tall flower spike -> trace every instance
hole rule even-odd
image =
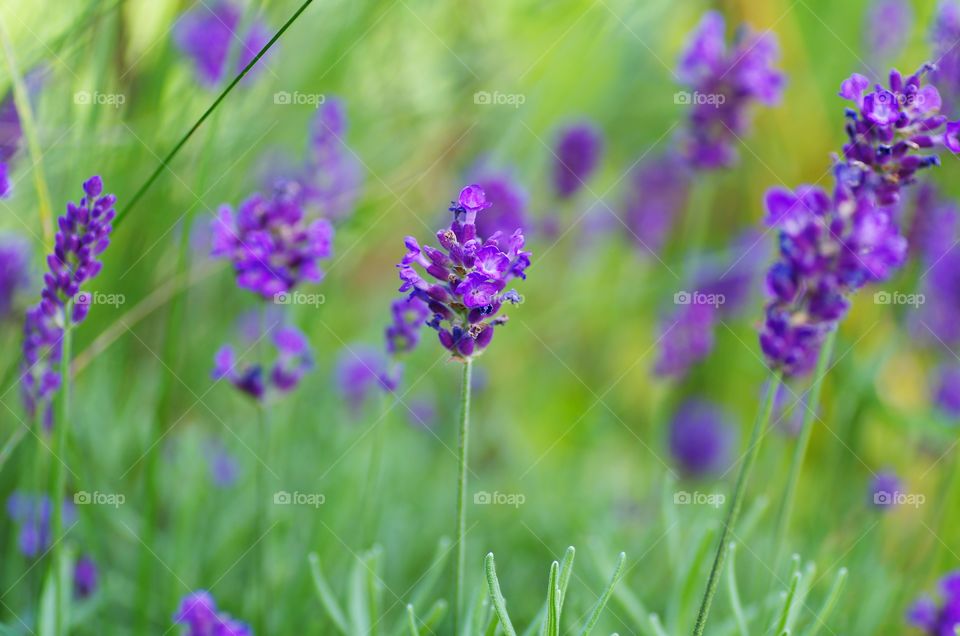
[[[238,285],[268,299],[275,299],[282,303],[287,301],[285,295],[302,282],[320,282],[324,275],[318,261],[331,257],[332,251],[333,226],[324,218],[309,220],[295,192],[291,192],[284,186],[279,186],[269,199],[255,193],[242,203],[236,213],[228,206],[223,206],[213,224],[212,256],[232,260]]]
[[[44,284],[40,303],[27,311],[24,329],[23,357],[21,382],[27,411],[32,417],[39,405],[45,407],[44,420],[49,426],[51,400],[60,385],[59,365],[61,361],[63,328],[67,321],[77,324],[84,320],[90,310],[90,295],[81,291],[83,284],[97,276],[103,265],[98,258],[109,244],[116,198],[111,194],[103,194],[103,184],[100,176],[94,176],[83,184],[84,195],[79,204],[68,203],[67,212],[58,219],[59,229],[55,238],[54,252],[47,257],[48,272],[43,276]]]
[[[712,169],[731,165],[737,157],[735,147],[739,137],[745,133],[750,121],[749,110],[754,103],[770,106],[778,104],[786,78],[773,66],[780,55],[776,38],[770,33],[758,34],[745,27],[739,28],[731,46],[727,44],[724,18],[719,12],[711,11],[704,15],[682,55],[678,70],[679,77],[693,92],[677,94],[678,102],[690,105],[689,125],[683,140],[684,155],[696,168]]]
[[[506,290],[507,283],[516,278],[525,278],[525,271],[530,264],[530,253],[523,250],[524,238],[521,229],[508,236],[498,232],[485,239],[477,235],[475,222],[478,214],[490,207],[483,190],[475,184],[464,188],[450,209],[453,213],[453,220],[449,228],[438,231],[437,237],[442,249],[420,245],[413,236],[406,239],[407,253],[397,267],[402,284],[399,290],[425,302],[433,316],[427,324],[437,330],[441,344],[456,358],[463,360],[481,353],[489,344],[494,334],[494,328],[505,323],[506,315],[498,315],[504,303],[518,303],[522,300],[515,290]],[[431,280],[424,279],[414,266],[422,268]]]
[[[240,10],[229,0],[221,0],[211,5],[202,3],[179,19],[175,27],[174,38],[178,48],[194,62],[200,82],[209,87],[217,86],[227,73],[227,65],[233,50],[238,48],[235,67],[229,70],[231,74],[238,72],[252,60],[269,39],[269,35],[264,24],[259,21],[252,22],[242,38],[238,33],[242,18]]]
[[[553,168],[553,184],[556,195],[561,199],[570,198],[582,188],[597,168],[603,148],[603,137],[601,131],[591,122],[580,122],[569,126],[560,131],[554,152],[555,158]]]

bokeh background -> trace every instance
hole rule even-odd
[[[67,463],[69,491],[123,494],[122,506],[80,505],[66,540],[99,566],[98,590],[77,606],[74,634],[175,633],[170,618],[186,592],[207,588],[230,614],[245,619],[255,572],[249,553],[257,511],[253,475],[266,466],[270,491],[323,494],[323,505],[269,507],[269,634],[334,634],[313,586],[306,554],[316,551],[335,594],[345,603],[370,581],[381,590],[382,633],[393,630],[444,536],[453,534],[459,371],[430,335],[404,363],[399,389],[352,406],[337,380],[337,361],[366,346],[381,350],[405,235],[427,239],[448,220],[447,206],[481,162],[509,170],[529,194],[528,244],[534,255],[520,304],[475,367],[470,491],[520,495],[520,505],[469,505],[468,557],[471,585],[481,590],[483,554],[493,551],[514,622],[528,624],[542,605],[549,565],[569,544],[579,548],[564,634],[589,610],[622,549],[628,570],[600,624],[603,633],[657,635],[648,614],[658,613],[666,634],[689,633],[709,566],[723,508],[675,504],[676,492],[727,493],[735,469],[692,480],[684,477],[667,447],[668,423],[685,400],[708,399],[738,433],[731,462],[738,457],[769,374],[756,341],[763,300],[760,275],[743,310],[716,326],[713,352],[681,378],[657,376],[654,368],[674,294],[683,288],[692,214],[707,217],[703,253],[723,259],[740,232],[755,229],[758,269],[771,257],[777,238],[761,226],[765,189],[822,180],[844,138],[839,82],[855,71],[880,80],[891,63],[911,72],[931,56],[930,28],[935,2],[911,2],[912,21],[889,25],[906,39],[891,60],[871,49],[865,25],[870,3],[799,0],[688,2],[605,0],[516,1],[316,0],[205,123],[118,228],[93,289],[122,298],[115,306],[96,306],[75,336],[75,396]],[[868,290],[842,325],[802,478],[788,545],[817,568],[798,623],[807,630],[842,566],[850,572],[839,606],[821,633],[886,634],[906,632],[902,615],[911,601],[958,563],[956,423],[932,402],[936,369],[958,358],[945,344],[917,333],[910,307],[877,304]],[[57,215],[90,174],[101,174],[122,207],[223,88],[204,86],[172,37],[179,18],[196,7],[190,1],[5,1],[0,8],[8,63],[0,69],[0,96],[11,90],[11,55],[21,75],[38,78],[31,97],[39,157],[22,148],[12,164],[13,195],[0,203],[0,229],[30,244],[34,276],[0,326],[1,498],[30,489],[52,466],[19,402],[17,382],[23,309],[36,300],[45,249],[38,183]],[[236,205],[305,154],[315,103],[277,103],[280,93],[342,100],[349,121],[345,139],[363,168],[355,211],[339,221],[325,280],[302,291],[322,295],[323,303],[285,307],[314,349],[315,367],[294,393],[270,404],[270,444],[263,446],[254,406],[227,384],[210,379],[214,354],[258,302],[235,286],[228,265],[208,258],[208,225],[219,205]],[[641,248],[620,221],[632,167],[672,144],[689,111],[676,102],[676,63],[689,32],[709,8],[778,37],[788,84],[778,107],[758,108],[735,167],[698,178],[666,244],[655,258]],[[789,583],[789,564],[770,571],[771,530],[794,440],[785,424],[766,434],[736,541],[740,596],[751,614],[765,612]],[[17,523],[0,517],[0,616],[5,634],[32,634],[46,566],[19,553]],[[595,123],[606,138],[599,168],[577,196],[561,203],[551,194],[552,151],[561,126],[586,119]],[[893,471],[923,503],[882,509],[872,504],[870,482],[883,471]],[[296,10],[298,1],[239,2],[274,32]],[[736,634],[724,584],[707,634]],[[957,160],[949,155],[930,177],[947,194],[956,189]],[[922,268],[909,267],[886,288],[907,293],[920,290]],[[452,573],[448,563],[421,603],[451,595]],[[375,437],[383,436],[381,478],[372,492],[367,486]],[[503,94],[520,103],[478,104],[479,91]],[[122,96],[122,103],[83,103],[82,94]],[[153,490],[145,479],[151,457],[160,468]],[[810,378],[790,384],[797,396],[808,390]]]

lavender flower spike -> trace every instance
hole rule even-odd
[[[246,33],[241,36],[238,32],[242,18],[240,10],[230,0],[221,0],[210,5],[202,3],[178,20],[174,34],[174,38],[178,48],[194,62],[200,82],[209,87],[215,87],[225,76],[231,49],[239,47],[235,68],[230,70],[231,74],[237,73],[249,63],[270,38],[265,25],[258,21],[253,22]]]
[[[561,199],[570,198],[580,190],[590,178],[597,167],[603,148],[603,135],[596,126],[588,122],[581,122],[567,127],[560,131],[554,152],[555,158],[553,169],[553,184],[556,195]]]
[[[79,204],[69,203],[66,214],[58,218],[59,230],[56,234],[54,252],[46,258],[49,270],[45,275],[40,304],[27,311],[24,332],[22,375],[22,389],[28,413],[32,416],[40,404],[45,407],[45,422],[49,425],[51,416],[50,407],[52,397],[60,385],[59,365],[61,361],[63,329],[68,320],[77,325],[84,320],[91,306],[90,295],[81,291],[81,286],[98,275],[102,267],[98,257],[109,245],[116,198],[111,194],[103,195],[103,185],[100,176],[94,176],[83,184],[84,195]]]
[[[232,618],[227,614],[217,610],[216,604],[210,593],[204,590],[199,590],[189,594],[182,599],[179,607],[173,618],[174,623],[188,626],[187,636],[252,636],[253,633],[249,626]]]
[[[710,11],[704,15],[681,57],[677,75],[692,91],[677,93],[677,102],[690,105],[689,125],[683,141],[684,155],[696,168],[713,169],[731,165],[737,157],[735,145],[748,128],[750,107],[755,103],[772,106],[779,102],[785,82],[784,75],[773,67],[780,54],[776,39],[772,33],[758,34],[746,28],[739,28],[733,42],[727,46],[724,17],[718,12]]]
[[[489,207],[484,191],[479,186],[471,185],[464,188],[450,209],[454,213],[450,228],[438,231],[437,238],[443,250],[426,245],[421,247],[414,237],[408,237],[405,242],[408,252],[397,266],[402,284],[399,290],[426,303],[433,316],[427,324],[438,331],[440,342],[457,359],[466,360],[482,352],[492,340],[495,327],[505,323],[508,317],[498,314],[505,302],[516,304],[522,300],[515,290],[506,290],[507,283],[516,278],[525,278],[525,271],[530,264],[530,253],[523,250],[524,236],[519,228],[509,238],[498,231],[485,240],[477,234],[475,222],[478,214]],[[427,280],[414,268],[419,265],[433,281]]]

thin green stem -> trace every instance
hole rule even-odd
[[[239,73],[234,78],[163,159],[160,164],[118,213],[113,225],[115,230],[122,224],[130,211],[159,177],[192,136],[218,107],[244,77],[258,62],[274,44],[299,17],[314,0],[305,0],[297,10]]]
[[[805,409],[801,430],[794,451],[785,492],[778,514],[776,526],[776,545],[773,572],[777,571],[782,557],[802,466],[808,448],[819,403],[824,376],[827,372],[836,339],[836,328],[827,335],[821,348],[816,367],[813,383],[809,391],[809,398],[804,405]]]
[[[468,473],[468,445],[470,400],[471,394],[472,360],[468,357],[464,363],[461,390],[461,409],[459,427],[459,435],[458,454],[459,466],[457,500],[456,536],[457,550],[455,596],[453,611],[453,620],[454,634],[458,634],[460,612],[463,604],[464,590],[464,572],[466,551],[465,540],[466,512],[466,493]]]
[[[65,460],[70,412],[70,365],[72,332],[71,325],[72,303],[68,302],[64,309],[64,324],[61,345],[61,384],[58,399],[57,417],[54,425],[55,429],[53,456],[54,478],[51,499],[53,508],[52,531],[51,536],[52,546],[52,558],[50,564],[55,582],[55,606],[54,635],[59,636],[64,633],[64,612],[66,605],[66,588],[69,582],[64,578],[61,561],[64,557],[63,524],[63,513],[66,484]]]
[[[748,445],[741,466],[732,498],[718,543],[714,561],[709,576],[693,632],[693,636],[702,636],[704,631],[712,602],[717,590],[730,540],[730,534],[738,518],[749,477],[757,456],[762,434],[769,422],[776,394],[782,381],[779,373],[773,373],[767,389],[767,394],[755,420]]]
[[[269,511],[267,506],[268,496],[266,489],[265,463],[270,457],[269,449],[270,439],[267,411],[262,398],[256,402],[258,432],[257,430],[258,447],[266,456],[263,462],[258,460],[255,472],[255,483],[256,503],[255,507],[256,521],[255,579],[254,584],[256,592],[256,634],[266,634],[266,593],[269,582],[269,572],[267,567],[268,547],[264,534],[266,530]],[[257,349],[258,362],[262,372],[266,374],[266,348],[264,342],[267,332],[267,314],[265,304],[260,310],[260,339]]]

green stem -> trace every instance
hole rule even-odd
[[[459,427],[459,438],[458,451],[459,466],[457,500],[456,536],[457,548],[455,600],[453,610],[453,634],[458,634],[458,625],[464,594],[465,535],[466,517],[466,492],[468,472],[468,450],[469,416],[471,390],[472,360],[468,357],[464,363],[461,390],[461,409]]]
[[[836,328],[826,336],[820,351],[815,371],[813,383],[809,391],[809,398],[806,402],[802,427],[795,447],[786,488],[777,517],[776,530],[776,546],[772,571],[776,572],[781,561],[802,467],[813,429],[813,422],[816,417],[824,376],[827,372],[836,339]]]
[[[239,72],[201,116],[181,138],[171,151],[164,157],[160,164],[131,198],[123,209],[119,211],[113,224],[115,230],[123,223],[129,212],[139,201],[146,192],[166,169],[169,164],[192,136],[250,70],[257,64],[260,59],[299,17],[314,0],[306,0],[262,48],[250,62]]]
[[[53,508],[52,531],[51,535],[52,547],[52,558],[50,564],[55,582],[55,606],[54,635],[59,636],[64,633],[64,612],[66,605],[66,588],[69,582],[65,580],[61,561],[64,557],[63,524],[63,512],[66,484],[65,461],[70,409],[70,390],[71,326],[72,303],[68,302],[64,309],[64,321],[61,358],[61,383],[58,401],[58,411],[54,426],[55,430],[53,456],[54,478],[51,499]]]
[[[773,373],[765,399],[754,423],[747,449],[739,473],[732,498],[718,543],[714,561],[709,576],[693,632],[693,636],[703,636],[711,604],[716,593],[730,539],[729,536],[738,518],[747,484],[758,453],[762,433],[769,423],[776,395],[782,380],[779,373]]]
[[[267,543],[264,534],[267,524],[268,515],[265,468],[264,464],[269,461],[269,446],[270,440],[267,411],[262,399],[257,401],[257,435],[259,452],[266,455],[262,461],[258,461],[255,472],[256,514],[256,562],[255,567],[256,577],[254,583],[256,594],[256,634],[266,634],[266,592],[268,588]],[[266,374],[266,348],[264,342],[267,332],[267,317],[266,304],[261,308],[260,321],[260,340],[258,344],[258,363],[263,373]]]

